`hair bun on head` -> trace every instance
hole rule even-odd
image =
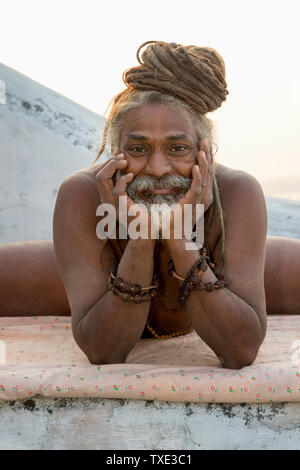
[[[183,46],[179,44],[156,41],[147,41],[140,46],[137,52],[137,59],[140,65],[127,70],[123,75],[123,81],[130,89],[153,90],[172,95],[185,102],[197,113],[204,114],[216,110],[226,99],[228,92],[225,77],[225,65],[224,61],[218,52],[211,47]],[[145,45],[146,47],[140,57],[140,51]]]

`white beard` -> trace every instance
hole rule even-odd
[[[157,225],[159,226],[159,237],[161,240],[163,227],[169,225],[170,215],[173,207],[186,193],[189,189],[191,184],[192,179],[181,176],[171,176],[173,175],[156,179],[148,177],[143,182],[143,176],[140,181],[134,181],[127,185],[126,194],[137,204],[143,204],[150,214],[153,210],[156,215],[159,211],[159,221]],[[169,194],[149,194],[144,198],[139,195],[139,193],[144,192],[144,194],[148,190],[157,188],[159,183],[159,187],[173,187],[181,190],[176,192],[176,194],[171,193]],[[117,173],[117,179],[123,174],[120,170]],[[160,205],[159,209],[154,205]]]

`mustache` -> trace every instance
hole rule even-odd
[[[127,193],[136,194],[139,192],[145,192],[160,188],[164,189],[169,188],[175,189],[181,192],[186,192],[190,189],[192,182],[192,178],[186,177],[182,175],[164,175],[160,177],[156,177],[149,175],[142,175],[137,177],[127,185]],[[122,171],[118,171],[119,175],[117,173],[117,180],[122,174],[126,173]]]

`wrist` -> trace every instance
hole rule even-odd
[[[205,270],[206,273],[210,272],[214,277],[214,272],[210,269],[216,267],[211,261],[207,255],[207,249],[203,246],[200,250],[198,246],[189,240],[183,240],[181,245],[179,244],[176,245],[172,243],[168,246],[171,259],[171,263],[176,267],[176,272],[179,276],[184,277],[186,276],[193,265],[195,263],[202,260],[207,266],[207,271]],[[194,249],[188,249],[184,252],[184,244],[189,244],[187,243],[192,243]],[[203,272],[204,277],[207,277],[207,280],[210,281],[209,277]]]
[[[153,252],[155,247],[156,241],[156,239],[150,239],[152,238],[144,239],[140,238],[136,239],[129,238],[128,240],[128,244],[127,245],[131,248],[135,249],[151,251],[152,250]]]
[[[178,250],[187,252],[191,252],[193,251],[197,253],[199,253],[199,248],[197,244],[191,240],[185,238],[179,239],[171,238],[165,240],[169,250],[175,251]]]

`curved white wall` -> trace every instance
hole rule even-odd
[[[0,243],[25,240],[52,238],[52,217],[57,191],[63,179],[73,172],[89,165],[97,154],[93,145],[101,138],[104,122],[102,118],[59,94],[0,64],[0,80],[6,84],[6,103],[0,105]]]

